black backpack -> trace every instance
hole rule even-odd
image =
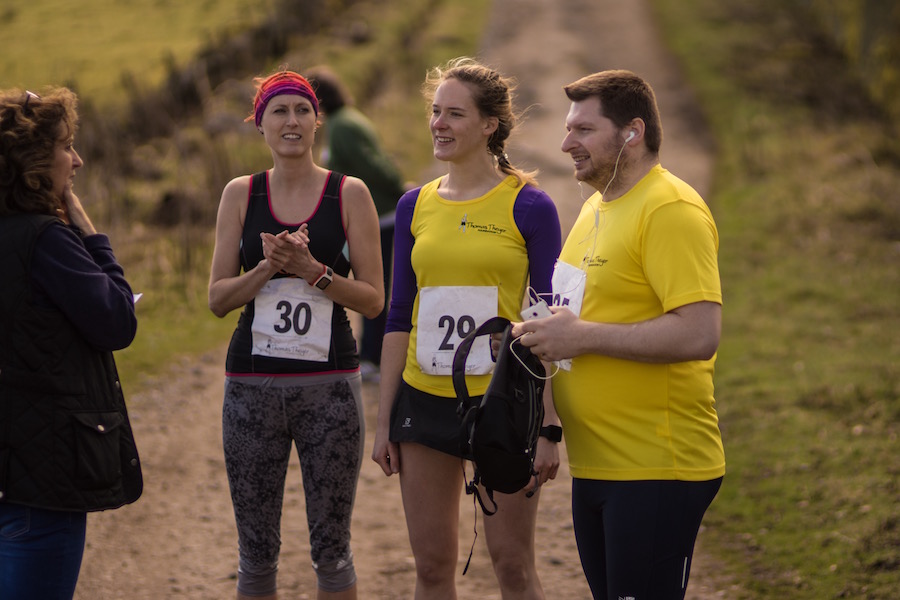
[[[512,343],[510,321],[501,317],[492,317],[465,337],[455,352],[452,368],[452,380],[459,402],[457,411],[460,418],[461,455],[475,464],[472,480],[466,482],[466,494],[474,494],[486,515],[492,515],[497,511],[492,492],[515,493],[527,486],[532,478],[536,447],[544,412],[542,396],[545,385],[545,370],[540,360],[520,343]],[[473,343],[479,336],[502,333],[502,342],[496,357],[496,363],[490,383],[480,402],[474,402],[469,396],[465,379],[466,360]],[[489,511],[478,492],[477,485],[480,481],[495,508]]]

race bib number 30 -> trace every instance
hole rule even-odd
[[[492,286],[442,286],[424,288],[420,291],[417,324],[416,350],[418,363],[424,373],[435,375],[451,375],[454,354],[461,340],[488,319],[497,315],[498,305],[498,289]],[[468,357],[466,368],[466,374],[488,374],[493,368],[488,335],[475,341]]]
[[[252,355],[321,362],[327,361],[330,346],[333,303],[322,291],[312,286],[307,285],[305,281],[292,278],[282,278],[269,281],[260,291],[254,301],[254,319],[251,327],[252,337]]]

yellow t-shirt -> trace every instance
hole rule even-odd
[[[571,474],[577,478],[606,480],[710,480],[724,475],[725,463],[713,392],[714,359],[667,364],[650,364],[591,354],[574,358],[571,371],[561,371],[552,379],[555,404],[564,429]],[[560,260],[588,272],[580,318],[593,322],[628,323],[649,320],[678,307],[700,301],[723,302],[717,264],[718,234],[708,207],[691,187],[658,165],[624,196],[605,204],[596,193],[585,204],[563,247]]]
[[[518,194],[524,185],[512,177],[508,177],[484,196],[467,201],[448,201],[436,193],[440,178],[423,186],[418,197],[410,229],[415,240],[411,256],[411,263],[417,279],[418,291],[413,306],[412,327],[403,379],[414,388],[441,397],[455,397],[451,376],[425,373],[417,352],[421,326],[429,326],[437,337],[431,344],[431,349],[443,348],[443,364],[450,360],[460,337],[491,316],[502,316],[509,319],[516,319],[522,306],[529,265],[525,241],[514,220],[513,209]],[[420,309],[425,289],[432,291],[446,310],[425,324],[420,322]],[[458,286],[479,288],[496,298],[487,302],[481,295],[473,302],[457,302],[452,295],[443,291]],[[471,396],[483,394],[490,380],[490,374],[466,376],[467,388]],[[486,335],[481,341],[488,344]]]

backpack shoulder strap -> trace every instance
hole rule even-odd
[[[510,326],[510,320],[497,316],[487,320],[465,337],[459,345],[454,355],[452,366],[452,381],[456,395],[460,402],[460,409],[465,410],[469,405],[470,399],[465,379],[465,373],[466,361],[474,341],[480,336],[503,332]]]

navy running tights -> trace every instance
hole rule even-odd
[[[683,600],[687,587],[694,545],[703,516],[721,486],[722,477],[714,480],[697,482],[679,481],[610,481],[573,479],[572,496],[574,528],[581,562],[594,599],[611,600]]]

